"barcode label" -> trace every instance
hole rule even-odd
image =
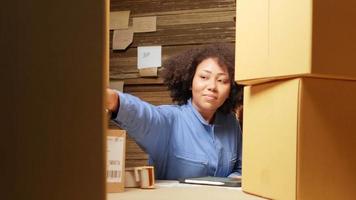
[[[121,171],[113,170],[107,170],[107,172],[106,177],[109,178],[113,179],[118,178],[121,176]]]
[[[107,168],[106,172],[107,182],[121,182],[122,180],[122,166],[124,147],[124,138],[120,137],[112,136],[108,136],[107,139]]]

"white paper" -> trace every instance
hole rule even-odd
[[[137,55],[138,61],[138,69],[148,68],[155,67],[160,67],[161,65],[161,51],[162,47],[160,46],[147,46],[143,47],[137,47],[138,51],[138,57]]]
[[[107,136],[107,182],[121,182],[122,180],[122,165],[124,148],[124,139],[123,137],[113,136]]]

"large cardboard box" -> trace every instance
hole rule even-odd
[[[238,0],[236,7],[236,68],[235,79],[242,84],[253,84],[281,78],[306,76],[321,77],[330,77],[338,79],[356,79],[356,28],[355,24],[356,14],[355,9],[356,5],[356,1],[352,0]]]
[[[242,187],[243,191],[268,198],[288,200],[292,199],[305,200],[316,200],[355,199],[356,195],[356,153],[356,81],[352,81],[312,78],[298,78],[282,81],[278,81],[245,87],[244,100],[243,151],[243,166],[242,170],[243,178]]]

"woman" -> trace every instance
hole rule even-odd
[[[223,44],[217,44],[189,50],[169,60],[165,63],[162,75],[164,82],[171,92],[171,96],[178,105],[168,105],[154,106],[133,96],[107,89],[108,108],[112,113],[112,118],[119,126],[127,131],[150,157],[149,163],[155,166],[156,179],[174,179],[204,176],[232,177],[241,175],[241,131],[238,121],[233,112],[237,106],[240,89],[234,82],[234,50],[228,46]]]

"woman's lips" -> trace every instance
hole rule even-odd
[[[214,95],[202,95],[208,100],[215,100],[218,98]]]

